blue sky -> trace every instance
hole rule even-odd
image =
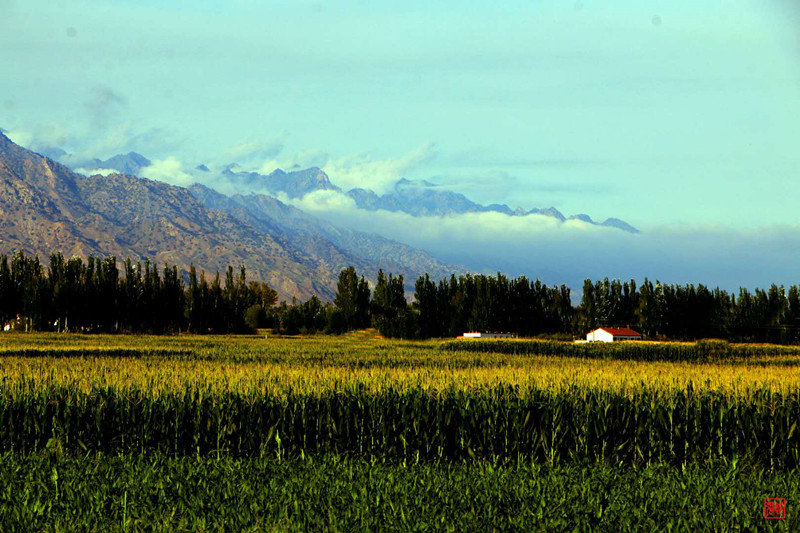
[[[35,149],[58,145],[78,157],[107,157],[134,149],[154,160],[149,176],[184,185],[192,179],[185,172],[201,162],[216,166],[234,162],[267,172],[277,167],[321,166],[337,184],[384,190],[399,178],[427,179],[465,193],[474,201],[527,207],[555,206],[567,214],[588,213],[596,220],[617,216],[646,231],[640,237],[576,227],[556,228],[535,217],[473,216],[450,220],[410,220],[400,215],[356,213],[342,197],[309,197],[297,205],[340,223],[369,228],[477,269],[498,270],[579,285],[581,277],[651,277],[673,282],[760,286],[773,282],[795,283],[800,246],[800,3],[790,0],[504,2],[501,8],[482,2],[289,2],[207,1],[0,0],[0,124],[16,142]]]
[[[28,143],[59,144],[71,152],[102,157],[133,148],[154,159],[172,156],[187,165],[240,158],[255,166],[339,163],[331,168],[349,167],[344,184],[382,187],[397,174],[449,184],[483,203],[499,201],[527,207],[554,205],[567,213],[588,212],[597,218],[616,216],[640,226],[681,223],[722,224],[743,228],[797,222],[795,205],[800,198],[800,11],[791,0],[595,2],[507,2],[495,9],[478,2],[313,2],[165,2],[0,0],[0,49],[4,50],[0,79],[0,125]],[[377,168],[389,168],[388,174],[367,175]]]

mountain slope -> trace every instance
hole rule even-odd
[[[334,251],[363,260],[386,271],[404,275],[407,282],[412,283],[420,273],[426,272],[436,279],[465,269],[457,266],[444,264],[425,252],[380,236],[337,226],[312,216],[292,206],[287,205],[270,196],[257,194],[225,196],[203,185],[197,184],[190,187],[192,194],[208,208],[223,210],[255,227],[259,224],[276,224],[291,230],[294,244],[300,248],[323,256],[332,264],[342,260],[330,254]],[[320,236],[336,247],[320,250],[314,247]]]
[[[95,240],[81,234],[77,221],[87,217],[91,212],[80,198],[77,182],[78,176],[53,161],[34,154],[16,145],[0,132],[0,231],[0,249],[17,248],[33,254],[53,245],[67,253],[84,255],[99,252]]]
[[[377,270],[375,263],[338,246],[321,234],[299,233],[290,226],[285,226],[265,214],[256,217],[243,207],[238,211],[206,207],[187,189],[123,174],[84,177],[53,161],[18,146],[0,133],[0,254],[19,249],[45,258],[52,252],[60,251],[67,255],[107,255],[174,264],[185,270],[192,264],[210,274],[229,266],[245,265],[251,278],[267,281],[277,289],[281,298],[320,296],[327,299],[332,298],[339,270],[351,264],[363,272],[371,274]]]

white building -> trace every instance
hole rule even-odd
[[[634,330],[627,328],[615,328],[606,327],[602,328],[599,328],[586,334],[586,342],[610,342],[632,340],[642,340],[642,335]]]
[[[514,338],[518,335],[511,333],[501,333],[479,332],[465,332],[463,335],[464,338]]]

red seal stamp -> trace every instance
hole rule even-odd
[[[770,498],[764,497],[764,519],[786,519],[786,498]]]

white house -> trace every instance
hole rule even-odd
[[[515,338],[517,334],[509,333],[501,333],[479,332],[465,332],[463,335],[464,338]]]
[[[586,338],[587,342],[609,342],[631,340],[642,340],[642,335],[638,332],[629,328],[617,328],[605,327],[603,328],[599,328],[588,333],[587,332]]]

